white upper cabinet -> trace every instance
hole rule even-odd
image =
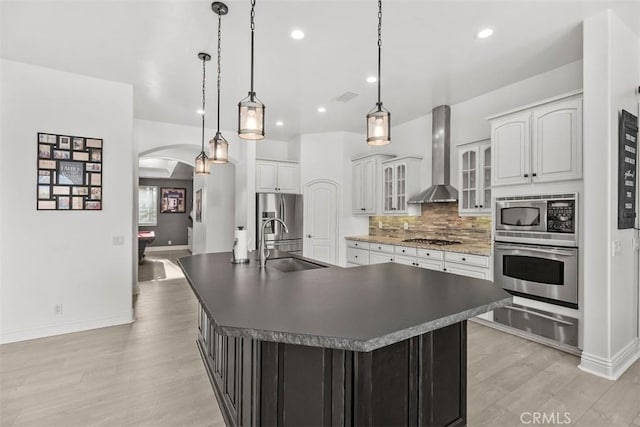
[[[300,179],[299,164],[295,162],[266,160],[256,160],[256,192],[270,192],[293,193],[300,193]]]
[[[533,138],[534,144],[532,164],[532,177],[534,182],[545,182],[578,179],[582,177],[582,98],[577,98],[541,107],[533,111]]]
[[[420,174],[421,158],[408,156],[387,160],[382,162],[382,185],[383,193],[382,197],[383,213],[386,215],[420,215],[420,205],[411,205],[407,203],[408,199],[420,190]]]
[[[504,114],[491,118],[491,135],[493,151],[492,171],[492,185],[496,186],[547,182],[578,179],[582,178],[582,93],[573,93],[521,109],[516,112]]]
[[[531,114],[527,112],[494,121],[491,124],[493,155],[494,160],[493,165],[493,178],[492,182],[494,186],[502,185],[521,184],[530,182],[529,172],[530,170],[530,143],[531,139],[530,130]]]
[[[491,211],[491,139],[485,140],[463,145],[458,147],[459,155],[459,181],[458,188],[460,189],[459,212],[460,215],[490,215]]]
[[[352,181],[353,185],[352,200],[352,211],[354,215],[363,215],[372,216],[380,214],[381,210],[380,172],[380,161],[394,157],[389,155],[373,154],[356,158],[352,160]]]

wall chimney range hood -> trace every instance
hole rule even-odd
[[[442,105],[432,109],[432,186],[420,193],[410,198],[407,202],[411,204],[454,202],[458,201],[458,192],[454,187],[450,185],[450,107],[447,105]]]

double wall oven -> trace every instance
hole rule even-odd
[[[494,239],[495,261],[494,277],[497,283],[512,294],[572,308],[578,308],[578,208],[577,193],[496,198]]]
[[[496,283],[513,295],[571,308],[578,309],[578,193],[569,193],[496,198],[494,240],[494,276]],[[557,310],[548,311],[521,305],[514,304],[494,311],[493,321],[560,343],[562,348],[575,354],[578,346],[578,319],[564,314],[559,314]]]

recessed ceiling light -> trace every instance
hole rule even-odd
[[[303,31],[299,29],[294,29],[290,34],[292,38],[296,40],[300,40],[304,38],[305,35]]]
[[[494,31],[492,28],[484,28],[482,29],[476,33],[476,38],[479,39],[485,39],[490,37],[493,35]]]
[[[319,113],[324,113],[326,112],[326,108],[322,106],[320,107],[318,107],[317,110]]]
[[[369,83],[375,83],[377,80],[378,79],[374,76],[371,76],[367,77],[366,81]]]
[[[284,123],[282,122],[284,121],[276,121],[275,125],[279,127],[282,127]]]
[[[205,111],[201,109],[199,109],[195,112],[199,115],[204,115],[205,113]]]

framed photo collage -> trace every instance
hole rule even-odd
[[[103,143],[102,139],[71,136],[45,133],[38,133],[37,142],[38,149],[37,204],[37,210],[102,210],[102,161]]]

